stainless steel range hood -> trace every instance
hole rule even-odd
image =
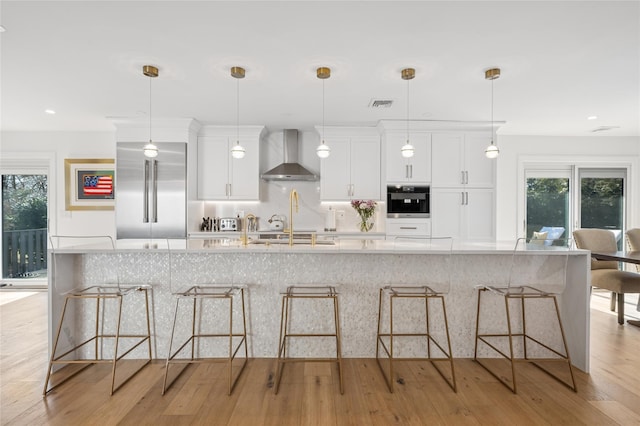
[[[314,181],[318,180],[318,176],[308,170],[298,163],[298,131],[295,129],[285,129],[283,132],[283,149],[284,153],[283,163],[266,172],[261,175],[261,179],[268,181]]]

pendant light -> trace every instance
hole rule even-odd
[[[325,80],[329,78],[331,72],[330,68],[326,67],[318,67],[317,70],[317,78],[322,80],[322,129],[321,144],[317,147],[316,152],[318,157],[322,159],[329,157],[330,153],[330,147],[325,144],[324,136],[325,122]]]
[[[409,81],[415,77],[415,69],[411,68],[406,68],[401,71],[401,75],[402,79],[407,81],[407,109],[406,132],[406,144],[402,146],[401,151],[402,156],[406,158],[411,158],[414,154],[414,147],[410,144],[409,131]]]
[[[494,129],[493,106],[494,100],[493,81],[500,77],[500,68],[493,68],[485,71],[485,79],[491,81],[491,141],[490,145],[486,148],[485,153],[486,157],[490,159],[494,159],[498,157],[500,152],[498,147],[494,143]]]
[[[151,100],[152,98],[151,93],[152,95],[151,85],[152,79],[158,77],[159,71],[157,67],[150,65],[143,65],[143,74],[149,78],[149,143],[144,146],[143,152],[146,157],[152,158],[157,157],[158,153],[158,147],[153,143],[152,138],[152,104]]]
[[[240,145],[239,138],[239,118],[240,104],[239,83],[241,78],[242,80],[245,76],[245,69],[239,66],[235,66],[231,68],[231,76],[237,79],[237,105],[236,124],[237,138],[236,144],[232,147],[231,152],[232,157],[236,159],[242,159],[245,155],[245,149]]]

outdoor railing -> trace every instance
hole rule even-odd
[[[40,229],[7,231],[2,233],[3,242],[2,246],[3,254],[3,278],[28,278],[42,275],[46,275],[47,263],[47,228]]]

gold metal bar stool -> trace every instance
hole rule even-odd
[[[578,392],[557,301],[556,295],[562,293],[565,287],[568,261],[572,246],[572,239],[532,239],[522,238],[517,240],[512,256],[507,286],[478,285],[478,298],[475,339],[474,360],[514,393],[517,393],[516,364],[526,362],[532,364],[572,390]],[[485,320],[483,325],[485,329],[481,332],[481,321],[483,309],[483,295],[493,295],[498,297],[497,302],[503,299],[507,323],[493,324]],[[480,349],[484,349],[486,354],[497,354],[507,360],[510,368],[511,384],[506,380],[504,373],[500,373],[494,359],[479,356]],[[568,377],[563,378],[543,365],[543,363],[562,363],[568,366]],[[553,336],[554,331],[541,324],[549,322],[554,316],[557,321],[557,336]],[[484,312],[489,308],[494,313],[499,305],[487,305],[491,299],[485,302]],[[549,256],[534,256],[536,252],[544,251]],[[541,302],[550,302],[551,306],[546,309]],[[529,327],[527,321],[528,315],[534,326]],[[511,310],[521,311],[513,316]],[[497,331],[489,332],[486,328]]]
[[[419,278],[427,285],[397,285],[387,286],[380,289],[376,347],[376,359],[390,392],[394,392],[394,362],[398,360],[405,361],[429,361],[453,390],[457,391],[444,295],[449,291],[450,281],[452,238],[448,237],[437,238],[399,237],[395,240],[396,250],[429,250],[434,252],[430,259],[436,260],[434,264],[425,267],[425,276]],[[404,320],[399,328],[396,323],[398,319],[396,315],[398,309],[394,309],[395,303],[400,303],[402,316],[406,317],[409,312],[418,313],[422,305],[425,314],[418,322],[424,321],[422,330],[416,330],[415,322]],[[415,342],[412,351],[417,354],[426,350],[426,357],[403,356],[399,358],[396,351],[399,341],[405,342],[410,338],[418,337],[426,339]],[[442,316],[442,329],[437,331],[433,328],[432,313],[437,307],[430,307],[431,302],[438,302]],[[437,362],[448,362],[450,370],[450,378],[438,367]],[[387,373],[382,361],[386,356],[388,360]],[[409,308],[415,301],[419,302],[418,308]],[[438,341],[437,337],[446,342]],[[388,327],[384,326],[388,320]],[[403,331],[397,329],[402,327]]]
[[[341,339],[339,313],[338,294],[334,286],[289,286],[286,291],[282,296],[282,303],[278,352],[278,370],[276,373],[276,378],[275,393],[278,393],[281,380],[285,364],[291,362],[325,362],[336,363],[338,367],[340,389],[340,393],[344,394],[343,383],[343,377],[341,347]],[[292,302],[297,299],[306,299],[318,301],[327,300],[331,302],[333,306],[333,312],[334,332],[303,333],[291,332],[292,312]],[[289,339],[294,338],[319,338],[324,338],[331,337],[335,338],[336,352],[335,358],[301,358],[288,356],[288,347]],[[304,315],[310,315],[310,311],[305,311]]]
[[[169,381],[169,371],[172,364],[186,364],[212,362],[228,363],[228,384],[227,395],[231,394],[246,365],[248,358],[246,313],[245,304],[245,287],[240,285],[210,283],[188,284],[189,279],[182,277],[189,273],[188,258],[174,252],[169,248],[170,281],[171,291],[176,299],[173,322],[162,390],[162,396],[187,367],[183,368]],[[199,356],[206,339],[227,340],[227,356],[215,357],[209,357]],[[188,337],[181,344],[175,343],[179,318],[190,317],[190,321]],[[227,322],[220,332],[202,332],[202,326],[203,318],[210,318],[214,315],[218,315],[213,322]],[[181,301],[191,305],[191,311],[189,315],[180,315]],[[242,362],[234,379],[234,363],[239,353],[243,354]],[[236,318],[234,322],[234,299],[240,304],[239,312],[235,312]],[[207,317],[205,313],[207,303],[214,304]],[[234,329],[234,324],[238,320],[242,326],[239,330]]]
[[[62,293],[64,301],[59,322],[52,349],[43,391],[44,396],[52,390],[92,364],[106,363],[111,364],[111,395],[151,361],[152,357],[148,292],[151,287],[143,285],[122,284],[120,280],[121,255],[116,252],[113,239],[109,236],[51,236],[51,274],[54,292],[70,289]],[[139,292],[143,293],[146,318],[144,322],[144,334],[123,333],[123,301],[132,297]],[[140,359],[141,364],[116,386],[117,363],[145,342],[148,353],[147,358]],[[73,371],[49,388],[49,384],[52,379],[54,365],[64,365],[59,374],[63,375],[68,368]],[[95,315],[85,315],[82,305],[69,302],[95,300]],[[114,316],[115,325],[108,326],[105,317]],[[115,308],[106,303],[110,300],[115,301]],[[75,365],[85,365],[80,368],[69,367]],[[94,321],[93,326],[84,322]],[[104,355],[111,352],[110,356]]]

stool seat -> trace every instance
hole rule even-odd
[[[340,393],[344,394],[343,383],[340,327],[338,297],[338,293],[335,287],[330,285],[295,285],[287,287],[282,296],[282,303],[278,352],[278,369],[276,376],[275,394],[278,394],[280,384],[285,364],[291,362],[325,362],[336,363],[338,368],[340,387]],[[292,302],[297,299],[311,299],[317,302],[323,299],[331,301],[333,306],[333,319],[334,329],[324,332],[320,331],[297,333],[291,333],[292,312]],[[288,356],[288,343],[291,338],[325,338],[331,337],[335,338],[336,352],[335,357],[323,358],[314,358],[310,357],[298,358]],[[307,318],[315,313],[307,310],[304,314]]]

